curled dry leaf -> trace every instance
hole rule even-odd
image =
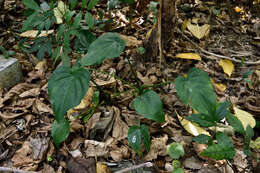
[[[37,136],[36,138],[30,138],[30,146],[32,150],[33,155],[33,159],[35,160],[39,160],[41,161],[45,158],[49,144],[50,138],[42,137]]]
[[[20,37],[33,38],[35,38],[37,35],[39,31],[37,30],[29,30],[27,31],[26,31],[20,34]],[[41,33],[37,36],[40,37],[45,37],[49,35],[50,34],[54,33],[54,30],[49,30],[48,32],[46,31],[41,31]]]
[[[13,161],[13,165],[16,167],[23,166],[28,166],[34,163],[39,163],[39,161],[34,161],[32,155],[32,148],[31,150],[29,141],[25,141],[20,149],[16,151],[14,155],[11,160]]]
[[[152,139],[151,144],[150,150],[144,158],[144,160],[149,161],[150,161],[157,158],[159,156],[165,156],[169,153],[167,153],[167,148],[166,144],[168,140],[168,136],[166,135],[163,136],[158,138],[156,138]]]
[[[128,159],[130,155],[130,153],[128,147],[122,145],[121,147],[116,146],[112,146],[112,150],[111,148],[112,151],[110,151],[110,155],[114,161],[118,162],[122,160],[123,159]]]
[[[114,139],[110,138],[105,142],[100,142],[92,140],[85,140],[85,146],[86,150],[85,151],[87,159],[89,157],[104,157],[108,156],[109,150],[108,146],[112,143]]]
[[[127,138],[128,134],[128,130],[129,128],[127,124],[123,121],[122,120],[120,114],[120,110],[118,108],[114,107],[113,108],[114,110],[115,120],[113,128],[112,135],[115,139],[120,140],[126,138]]]
[[[123,39],[125,41],[126,45],[126,47],[139,47],[137,46],[141,45],[142,41],[138,40],[134,37],[132,36],[128,36],[120,34],[119,34],[121,39]]]

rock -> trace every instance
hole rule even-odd
[[[13,58],[10,58],[6,59],[2,56],[0,54],[0,88],[5,88],[7,89],[12,87],[16,84],[20,82],[22,78],[22,74],[20,65],[17,59]]]
[[[184,166],[185,168],[194,169],[201,169],[202,168],[202,164],[199,162],[201,161],[199,161],[194,157],[189,157],[191,158],[187,158],[184,162]]]
[[[169,172],[172,172],[173,171],[173,167],[171,163],[166,163],[165,166],[165,170]]]

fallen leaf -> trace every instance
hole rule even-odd
[[[256,150],[260,151],[260,137],[258,137],[258,138],[250,143],[250,147]]]
[[[32,150],[33,155],[33,159],[35,160],[39,160],[41,161],[45,158],[49,144],[49,142],[50,138],[42,137],[42,138],[38,136],[35,138],[30,138],[30,146]]]
[[[120,34],[119,34],[121,39],[123,39],[125,41],[126,45],[126,47],[139,47],[137,46],[141,45],[142,41],[138,40],[134,37],[132,36],[128,36]]]
[[[196,38],[201,39],[204,37],[209,35],[210,29],[210,25],[206,24],[205,24],[201,26],[200,26],[197,24],[192,24],[191,21],[188,21],[187,24],[187,28]]]
[[[111,173],[111,172],[106,165],[103,164],[99,162],[97,162],[96,167],[97,168],[96,173]]]
[[[54,15],[56,18],[56,23],[59,24],[63,23],[63,17],[65,14],[67,10],[67,8],[64,2],[62,1],[58,1],[58,6],[53,9],[54,13]]]
[[[253,128],[255,127],[256,123],[255,119],[254,119],[253,115],[252,115],[249,113],[234,106],[233,108],[234,110],[234,114],[241,122],[245,130],[246,130],[247,126],[248,125],[249,125]]]
[[[67,168],[70,173],[92,173],[96,172],[96,162],[94,158],[89,158],[85,159],[85,158],[78,157],[74,159],[72,157],[67,163]]]
[[[150,150],[144,158],[144,160],[149,161],[150,161],[157,158],[159,156],[164,156],[168,155],[167,151],[167,147],[166,144],[168,140],[168,137],[169,136],[165,135],[162,137],[152,139],[151,144]]]
[[[181,124],[184,128],[186,131],[195,136],[197,136],[201,134],[206,134],[204,135],[212,136],[207,131],[198,125],[178,115],[177,111],[175,110],[176,113],[179,120]]]
[[[226,60],[222,59],[221,59],[219,63],[219,64],[222,68],[225,73],[230,77],[234,69],[234,67],[233,63],[229,60],[225,59]]]
[[[128,130],[129,128],[127,124],[123,121],[122,122],[120,111],[118,108],[114,107],[113,106],[115,116],[115,120],[113,128],[112,135],[115,139],[120,140],[126,138],[128,135]]]
[[[37,30],[29,30],[27,31],[26,31],[20,34],[20,37],[33,38],[35,38],[37,35],[39,31]],[[53,30],[48,30],[48,32],[43,30],[42,30],[40,34],[39,33],[38,37],[44,37],[48,36],[48,35],[53,33],[55,31]]]
[[[222,92],[224,92],[226,89],[226,85],[225,85],[221,83],[216,83],[211,77],[210,81],[211,79],[211,82],[216,88],[217,89]]]
[[[177,54],[176,57],[179,58],[186,59],[201,60],[201,58],[199,54],[193,53],[179,53],[181,54]]]

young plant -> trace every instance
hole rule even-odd
[[[182,156],[184,156],[185,152],[183,147],[180,143],[174,142],[168,146],[167,151],[170,156],[171,157],[175,160],[172,161],[173,170],[172,173],[184,173],[183,169],[181,168],[181,164],[179,160],[178,159]]]
[[[245,136],[245,146],[244,150],[245,154],[250,155],[250,151],[249,146],[250,141],[253,136],[253,132],[252,127],[248,125],[245,131],[241,122],[234,115],[230,113],[229,109],[230,103],[227,101],[222,103],[218,103],[216,99],[216,95],[212,86],[210,80],[209,76],[204,72],[196,68],[192,68],[188,73],[186,77],[180,75],[175,81],[175,87],[178,95],[181,100],[184,104],[189,106],[198,112],[197,114],[193,114],[185,118],[198,124],[203,127],[216,127],[219,122],[225,118],[235,131]],[[215,138],[203,134],[196,136],[193,140],[199,143],[207,144],[208,148],[203,151],[201,155],[213,158],[217,160],[225,159],[230,160],[234,157],[235,153],[235,149],[230,138],[224,133],[220,132],[216,132]],[[217,143],[212,142],[216,138]]]

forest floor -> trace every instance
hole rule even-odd
[[[140,11],[133,10],[134,15],[131,24],[129,20],[129,6],[125,5],[120,6],[110,14],[114,22],[95,34],[99,35],[105,32],[114,32],[119,33],[125,38],[127,45],[125,52],[118,58],[111,60],[107,60],[100,65],[97,71],[92,71],[92,77],[109,96],[109,100],[101,100],[102,104],[94,108],[93,114],[88,121],[84,122],[82,118],[74,118],[78,115],[85,116],[87,110],[93,108],[92,97],[97,89],[92,84],[80,108],[76,108],[68,111],[67,116],[70,121],[71,132],[67,140],[58,149],[54,145],[51,136],[51,129],[54,118],[47,90],[47,82],[54,69],[53,62],[47,55],[40,62],[34,53],[25,53],[19,46],[22,24],[25,19],[23,2],[6,1],[5,9],[0,12],[0,45],[7,50],[13,50],[22,67],[23,81],[8,90],[0,89],[0,166],[10,168],[50,173],[55,172],[82,172],[86,173],[99,172],[113,172],[128,168],[133,168],[137,165],[150,162],[154,165],[148,169],[145,165],[138,169],[133,169],[132,172],[170,172],[172,159],[167,152],[167,145],[173,142],[181,143],[185,150],[185,155],[180,158],[181,166],[186,173],[251,172],[260,172],[260,165],[255,158],[260,158],[260,151],[253,150],[253,157],[247,157],[243,152],[243,136],[233,133],[229,134],[236,149],[236,154],[233,161],[222,160],[218,161],[200,156],[200,152],[206,147],[192,141],[193,135],[186,130],[190,128],[180,123],[177,115],[183,117],[192,113],[192,109],[184,105],[178,98],[174,84],[160,85],[154,89],[162,99],[165,116],[165,122],[160,124],[141,117],[141,122],[149,127],[151,139],[151,148],[149,152],[143,151],[143,156],[139,157],[129,146],[127,138],[127,132],[130,126],[137,124],[138,115],[132,107],[131,102],[135,96],[132,88],[124,82],[135,83],[130,66],[125,57],[130,56],[135,68],[139,80],[145,85],[152,85],[164,82],[173,82],[180,75],[186,74],[193,67],[197,67],[207,73],[210,77],[219,101],[231,100],[232,105],[251,114],[258,123],[260,118],[260,4],[245,5],[241,2],[231,3],[224,2],[217,4],[211,1],[205,1],[193,4],[189,3],[182,3],[177,6],[178,12],[178,17],[173,39],[164,50],[164,60],[160,67],[158,58],[139,60],[136,56],[136,51],[153,25],[153,16],[151,11],[147,8]],[[177,58],[177,53],[195,53],[201,56],[201,60]],[[197,33],[204,37],[200,39],[196,38],[186,25],[189,21],[198,29]],[[92,11],[106,10],[106,3],[101,3]],[[200,27],[208,23],[210,30],[207,35]],[[254,129],[254,141],[259,135],[259,123]],[[218,64],[223,61],[226,65],[224,69]],[[223,70],[231,71],[229,76]],[[75,57],[76,53],[70,56]]]

